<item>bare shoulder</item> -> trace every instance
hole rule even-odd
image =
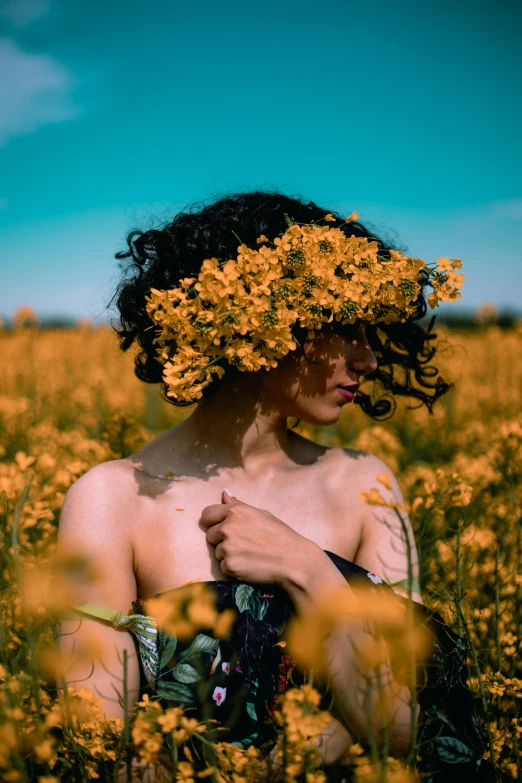
[[[365,490],[371,486],[379,486],[377,476],[389,475],[394,490],[400,492],[397,480],[389,466],[377,456],[364,451],[345,447],[331,448],[331,464],[336,465],[337,480],[344,478],[351,482],[355,481],[361,490]]]
[[[347,448],[339,448],[337,456],[339,469],[337,483],[339,488],[348,488],[360,515],[361,525],[361,538],[354,562],[375,574],[379,574],[387,581],[393,583],[395,592],[404,597],[410,596],[405,586],[399,583],[410,581],[410,566],[414,583],[419,583],[419,559],[413,529],[407,512],[403,495],[397,479],[387,464],[377,456],[368,453]],[[358,493],[367,493],[373,488],[377,488],[386,505],[371,505]],[[421,595],[415,592],[411,596],[418,603],[423,603]],[[395,510],[393,504],[401,511],[399,515]]]
[[[132,485],[134,468],[124,458],[101,463],[91,468],[73,483],[66,495],[66,499],[80,497],[92,493],[99,494],[108,499],[115,497],[122,498]]]
[[[90,526],[95,529],[98,521],[105,526],[109,525],[113,529],[125,520],[129,521],[129,515],[135,507],[136,499],[136,483],[133,476],[134,468],[124,460],[113,460],[96,465],[76,480],[66,493],[60,517],[59,528],[81,525],[87,516],[90,520]]]

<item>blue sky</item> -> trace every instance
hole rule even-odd
[[[461,257],[466,277],[459,306],[471,309],[486,301],[522,312],[522,100],[522,57],[519,40],[522,6],[514,0],[424,0],[312,3],[305,0],[165,2],[126,0],[0,0],[0,315],[8,318],[19,305],[31,305],[43,316],[86,316],[102,320],[119,271],[113,254],[123,248],[126,231],[163,223],[189,202],[235,191],[275,187],[348,214],[356,209],[363,222],[429,263],[439,256]]]

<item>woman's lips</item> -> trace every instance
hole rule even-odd
[[[341,387],[337,387],[338,390],[345,399],[350,402],[354,400],[355,394],[355,388],[353,392],[349,391],[348,390]]]

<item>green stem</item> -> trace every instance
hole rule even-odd
[[[379,754],[376,742],[375,741],[373,726],[373,721],[372,698],[371,699],[373,685],[371,677],[367,677],[367,684],[365,698],[365,706],[368,726],[367,737],[371,755],[372,765],[377,766],[379,759]]]
[[[381,762],[379,766],[379,783],[386,783],[387,779],[387,763],[390,744],[388,729],[387,724],[381,729],[379,729],[383,738],[383,742],[381,750]],[[382,700],[383,690],[383,686],[379,665],[376,669],[376,678],[377,682],[378,698]]]
[[[124,728],[123,732],[125,747],[125,753],[127,769],[127,779],[128,783],[131,783],[132,775],[132,756],[129,739],[130,739],[129,727],[128,704],[128,679],[127,675],[128,671],[128,652],[125,648],[123,651],[123,686]]]
[[[173,736],[172,738],[172,760],[173,764],[172,775],[172,782],[174,783],[176,780],[178,764],[178,746]]]
[[[68,685],[66,681],[61,663],[61,657],[59,645],[59,638],[55,623],[51,622],[51,627],[56,651],[60,661],[59,668],[59,676],[63,693],[66,717],[66,725],[63,727],[64,733],[68,738],[80,762],[82,778],[82,783],[88,779],[83,763],[83,748],[77,744],[74,734],[74,728],[68,690]]]
[[[200,372],[215,364],[226,356],[225,355],[224,351],[222,354],[215,358],[205,365],[199,370]],[[224,348],[225,350],[230,344],[232,340],[231,336],[225,345]]]
[[[456,571],[457,595],[460,601],[463,597],[461,567],[461,520],[459,519],[457,523],[456,540]],[[463,629],[461,620],[459,615],[459,634],[463,635]]]
[[[24,586],[20,560],[19,531],[19,526],[22,510],[27,500],[33,479],[32,476],[27,483],[15,508],[13,517],[12,538],[13,559],[15,567],[17,586],[19,591],[23,591]],[[22,596],[21,606],[27,641],[30,652],[29,656],[31,673],[31,682],[33,697],[39,713],[41,711],[41,707],[35,662],[36,649],[32,622],[26,607],[24,597]]]
[[[407,649],[410,683],[409,687],[410,691],[411,729],[412,744],[406,758],[406,763],[413,763],[416,757],[417,751],[417,687],[416,664],[413,649]],[[414,611],[412,595],[413,572],[412,553],[412,549],[407,527],[405,521],[398,509],[394,509],[399,519],[405,540],[408,565],[408,587],[407,591],[408,595],[407,614],[408,630],[413,629],[414,623]]]
[[[501,673],[501,655],[500,632],[500,612],[499,579],[499,548],[497,547],[495,554],[495,609],[496,631],[497,659],[497,671]],[[500,720],[502,713],[501,695],[497,694],[497,728],[500,728]]]
[[[517,514],[515,523],[516,537],[516,575],[520,576],[522,572],[521,564],[522,560],[521,556],[522,544],[522,516]],[[520,640],[520,618],[521,614],[520,609],[520,585],[517,581],[516,587],[516,591],[514,595],[515,605],[515,637]],[[509,481],[510,497],[513,508],[517,510],[516,497],[514,482]],[[511,658],[510,677],[514,676],[516,664],[516,655]]]
[[[216,771],[217,765],[217,756],[214,742],[208,740],[196,731],[192,735],[193,738],[197,738],[203,745],[203,754],[208,767],[212,767]],[[215,772],[214,770],[208,779],[214,783],[218,783]]]
[[[457,595],[456,602],[456,609],[458,614],[462,619],[462,623],[468,644],[472,653],[474,666],[476,671],[480,694],[487,734],[490,753],[491,764],[494,770],[496,767],[496,758],[495,753],[489,720],[489,714],[486,696],[476,648],[470,633],[467,622],[460,604],[460,600]]]
[[[285,782],[287,777],[286,773],[288,761],[288,747],[286,727],[286,720],[284,720],[282,739],[282,778]]]

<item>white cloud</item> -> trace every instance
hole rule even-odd
[[[14,27],[21,28],[37,20],[49,12],[51,5],[50,0],[4,0],[0,9],[0,15],[11,23]]]
[[[82,109],[73,102],[71,94],[76,81],[70,72],[56,60],[46,55],[25,53],[12,39],[2,38],[0,42],[0,146],[3,146],[12,138],[34,132],[43,125],[70,119],[78,115]]]

